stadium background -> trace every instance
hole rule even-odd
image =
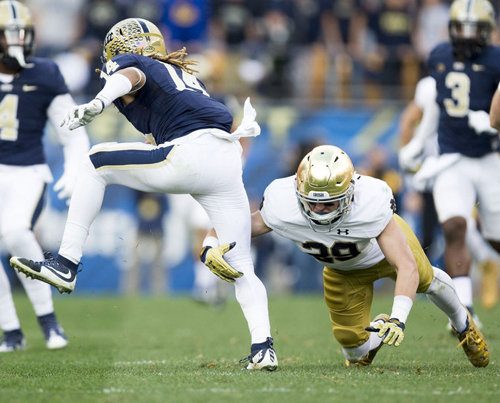
[[[163,30],[169,52],[186,46],[190,58],[200,61],[199,76],[211,95],[226,103],[235,114],[235,124],[239,122],[243,100],[250,95],[263,133],[245,144],[244,180],[253,209],[257,207],[267,184],[276,178],[292,174],[303,155],[316,144],[334,144],[344,149],[351,157],[358,172],[369,173],[387,180],[397,196],[398,210],[420,236],[421,201],[397,167],[398,123],[401,112],[412,97],[416,81],[425,74],[425,58],[435,43],[447,39],[448,1],[430,0],[284,0],[280,1],[240,0],[144,0],[137,2],[126,0],[25,0],[35,16],[37,55],[53,58],[57,61],[77,102],[85,102],[99,90],[97,72],[102,40],[110,27],[122,18],[141,17],[153,21]],[[109,186],[102,209],[92,228],[84,253],[84,271],[78,278],[77,292],[82,294],[123,293],[124,279],[138,245],[137,234],[146,225],[139,215],[137,193],[124,187]],[[254,247],[256,270],[266,284],[270,293],[321,292],[321,266],[308,256],[298,253],[290,242],[269,234],[259,238]],[[179,227],[179,236],[174,239],[163,237],[163,268],[167,272],[164,289],[167,294],[190,293],[193,283],[193,259],[189,251],[189,240]],[[50,189],[45,210],[35,229],[44,250],[57,251],[68,208]],[[115,109],[109,108],[101,118],[87,127],[93,144],[108,141],[144,141]],[[62,151],[48,126],[45,138],[47,159],[56,180],[62,173]],[[169,202],[162,196],[156,199],[159,216],[153,225],[155,230],[162,229],[169,218]],[[439,266],[442,243],[438,229],[430,259]],[[147,283],[143,282],[140,292],[149,293]],[[148,262],[144,263],[144,276],[148,275]],[[16,278],[10,273],[11,281],[16,285]]]

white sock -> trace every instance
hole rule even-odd
[[[83,248],[87,239],[91,225],[97,216],[102,205],[106,184],[96,171],[89,157],[87,155],[80,166],[68,213],[68,217],[60,247],[59,254],[77,264],[80,262],[83,252]]]
[[[465,331],[467,320],[467,312],[459,298],[454,287],[454,283],[447,273],[437,268],[433,267],[434,273],[434,277],[429,288],[426,292],[427,297],[442,311],[447,315],[453,327],[459,332]]]
[[[262,282],[254,273],[252,268],[243,268],[245,275],[237,279],[235,285],[235,291],[236,297],[241,307],[248,324],[251,337],[251,344],[264,342],[271,335],[267,299],[267,292]]]

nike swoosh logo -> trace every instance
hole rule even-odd
[[[24,85],[23,84],[22,89],[24,92],[29,92],[34,91],[38,89],[38,87],[34,85]]]
[[[46,266],[44,267],[52,271],[52,273],[53,273],[59,277],[64,280],[71,280],[73,276],[73,273],[69,270],[68,269],[68,273],[61,273],[63,272],[53,270],[50,266]]]

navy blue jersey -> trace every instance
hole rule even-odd
[[[14,76],[14,80],[10,83],[5,84],[0,82],[0,164],[26,166],[45,163],[45,159],[42,142],[42,138],[47,119],[47,110],[55,97],[59,95],[68,93],[68,89],[57,65],[52,60],[37,58],[33,58],[28,61],[35,66],[31,68],[24,68]]]
[[[113,102],[119,110],[133,125],[139,131],[144,134],[152,134],[157,144],[161,144],[186,135],[196,130],[210,128],[216,128],[229,132],[231,128],[233,119],[232,115],[228,108],[208,95],[202,83],[193,76],[172,65],[137,54],[122,54],[117,56],[103,65],[101,76],[101,86],[105,85],[106,77],[121,69],[128,67],[135,67],[143,71],[146,76],[146,83],[137,93],[135,100],[126,106],[120,98]]]
[[[438,130],[438,141],[441,154],[457,152],[469,157],[480,157],[493,151],[495,136],[479,135],[468,125],[468,110],[476,111],[481,110],[489,112],[491,101],[500,80],[500,48],[495,46],[489,46],[473,60],[456,61],[451,44],[447,42],[438,45],[434,48],[429,57],[428,64],[430,75],[436,80],[437,90],[437,100],[440,110],[440,116]]]

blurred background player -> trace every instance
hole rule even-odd
[[[221,240],[222,246],[214,245],[208,259],[227,253],[227,259],[244,276],[235,283],[235,294],[247,321],[251,336],[251,350],[254,354],[273,352],[272,357],[249,369],[262,369],[275,370],[278,365],[271,336],[266,287],[255,274],[250,252],[250,237],[251,223],[249,202],[242,178],[241,146],[238,141],[241,137],[260,135],[260,126],[255,122],[256,114],[248,99],[245,104],[243,122],[235,132],[230,133],[234,117],[226,106],[210,97],[202,83],[193,75],[196,62],[183,59],[186,55],[185,48],[168,54],[161,32],[152,22],[137,18],[129,18],[114,25],[104,39],[101,78],[103,89],[90,102],[70,109],[61,124],[73,129],[89,124],[111,103],[153,144],[135,143],[104,143],[94,146],[80,167],[58,256],[39,261],[13,256],[10,263],[26,274],[50,283],[63,292],[72,292],[75,286],[78,269],[90,228],[101,208],[106,188],[109,184],[120,184],[140,191],[191,194],[205,209]]]
[[[30,58],[34,42],[34,29],[28,8],[17,1],[0,1],[0,236],[2,245],[10,255],[22,255],[36,260],[43,259],[43,253],[32,230],[35,223],[41,212],[47,185],[54,180],[44,158],[42,138],[47,120],[51,121],[64,148],[64,173],[54,187],[60,199],[71,197],[79,161],[89,148],[89,141],[84,128],[71,133],[67,128],[60,128],[59,123],[67,109],[75,105],[62,76],[54,62],[39,58]],[[50,286],[42,282],[30,280],[24,276],[18,276],[32,304],[45,338],[48,349],[58,349],[66,346],[68,342],[64,332],[55,316]],[[0,272],[0,324],[3,334],[0,353],[26,348],[26,343],[14,305],[9,281],[2,266]]]
[[[439,109],[438,140],[440,156],[435,164],[423,166],[418,175],[430,178],[435,177],[433,193],[436,210],[445,238],[445,252],[444,257],[446,270],[454,280],[455,288],[465,306],[472,310],[472,282],[470,277],[471,257],[466,244],[467,221],[476,205],[483,235],[496,250],[500,252],[500,155],[497,151],[499,143],[498,133],[483,129],[478,123],[478,117],[489,110],[493,95],[500,79],[500,48],[491,45],[491,36],[496,24],[493,6],[486,0],[455,0],[450,8],[449,41],[436,46],[429,56],[428,65],[430,75],[436,80],[437,102]],[[497,277],[490,281],[497,283]]]
[[[409,103],[401,115],[400,126],[400,140],[399,163],[402,169],[408,173],[406,179],[412,196],[417,192],[421,195],[422,201],[422,247],[431,261],[436,261],[442,253],[440,249],[438,240],[442,233],[435,228],[438,223],[432,193],[433,180],[427,180],[423,174],[414,175],[424,163],[428,166],[434,165],[439,152],[437,137],[437,130],[439,118],[439,108],[436,102],[436,82],[434,78],[427,76],[420,80],[416,87],[414,100]],[[474,210],[467,220],[466,243],[474,262],[482,273],[481,292],[481,298],[483,306],[488,309],[494,308],[498,300],[498,254],[486,241],[480,232],[474,216]],[[470,300],[467,290],[463,303],[467,305]],[[474,313],[474,319],[477,325],[481,326],[479,319]],[[460,292],[458,298],[463,298]],[[423,180],[419,179],[424,176]]]

